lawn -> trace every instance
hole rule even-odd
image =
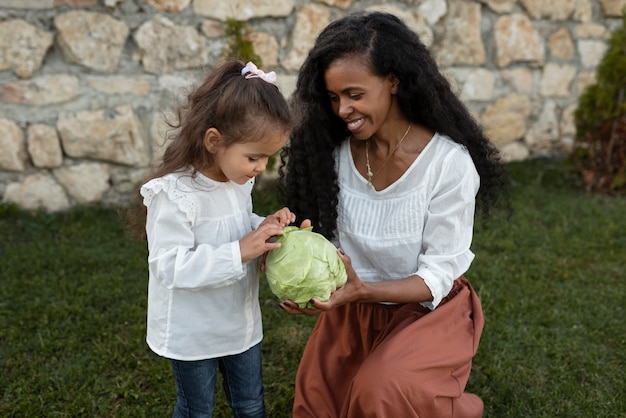
[[[486,326],[467,389],[483,397],[488,417],[626,417],[626,197],[589,196],[583,192],[578,176],[562,161],[536,160],[508,165],[513,182],[512,193],[513,216],[496,218],[487,229],[477,226],[473,248],[477,256],[467,275],[481,297],[486,318]],[[118,208],[88,207],[55,214],[21,212],[6,204],[0,207],[0,417],[168,417],[174,404],[174,384],[168,362],[154,355],[145,345],[145,322],[147,277],[145,243],[130,239]],[[268,416],[278,418],[290,416],[295,371],[314,318],[288,315],[281,311],[263,280],[261,298],[265,330],[263,349]],[[230,416],[223,395],[219,391],[216,417]],[[259,213],[267,212],[273,199],[257,197]]]

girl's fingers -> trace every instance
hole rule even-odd
[[[281,243],[273,242],[266,242],[265,245],[264,250],[265,250],[264,252],[270,251],[274,249],[279,248],[281,245]]]
[[[277,211],[274,215],[280,224],[285,226],[295,221],[295,214],[294,214],[287,208],[282,208],[281,210]]]

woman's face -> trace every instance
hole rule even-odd
[[[360,56],[347,56],[333,61],[324,73],[324,80],[334,113],[344,121],[348,129],[356,139],[366,139],[371,137],[381,129],[385,129],[385,124],[390,121],[395,121],[400,117],[397,108],[397,101],[393,95],[397,92],[398,80],[392,75],[381,77],[372,73],[364,58]]]

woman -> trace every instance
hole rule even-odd
[[[293,417],[481,417],[484,405],[479,397],[464,391],[483,327],[484,320],[479,299],[464,275],[475,256],[470,249],[477,195],[484,220],[500,197],[505,183],[497,152],[457,97],[417,35],[395,16],[377,12],[348,16],[333,22],[321,32],[301,69],[293,99],[298,122],[283,153],[282,179],[287,204],[306,225],[309,218],[315,230],[335,242],[348,271],[348,282],[326,301],[311,300],[312,309],[302,309],[289,300],[280,305],[287,313],[321,313],[305,349],[297,375]]]

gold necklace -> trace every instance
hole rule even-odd
[[[368,182],[368,187],[373,188],[372,180],[375,175],[379,173],[391,157],[397,150],[401,144],[407,136],[412,126],[410,123],[406,131],[403,135],[398,143],[391,153],[386,157],[380,166],[375,173],[372,172],[370,164],[368,151],[369,145],[369,139],[366,140],[366,146],[365,151]]]

